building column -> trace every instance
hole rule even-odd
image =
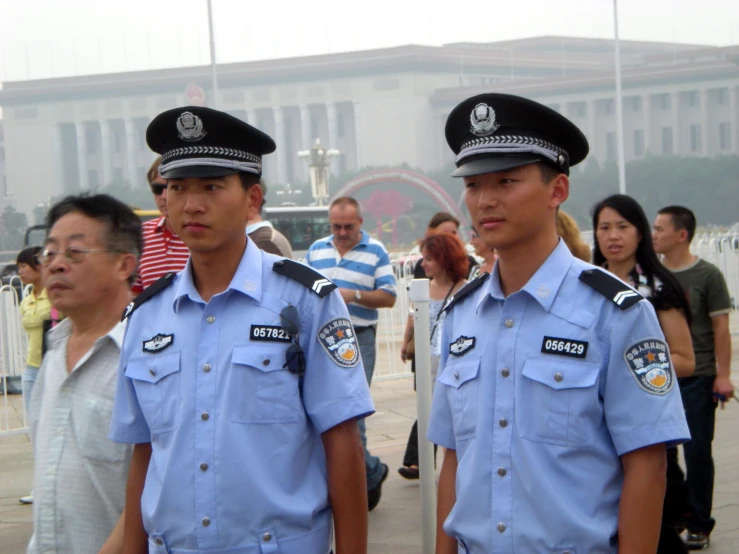
[[[338,149],[338,117],[336,104],[332,102],[326,103],[328,130],[328,144],[325,146],[330,149]],[[338,162],[335,157],[331,162],[331,172],[334,174],[338,174]]]
[[[310,118],[310,111],[308,106],[304,104],[299,105],[301,125],[301,142],[302,140],[301,150],[308,150],[313,146],[313,142],[316,137],[311,137]],[[309,164],[301,163],[303,167],[303,176],[304,180],[309,181],[310,179],[310,169],[308,165]]]
[[[285,134],[285,126],[284,115],[281,107],[275,106],[273,109],[273,114],[275,126],[275,139],[277,146],[276,154],[277,160],[277,182],[284,185],[287,181],[287,158]]]
[[[644,151],[645,155],[650,153],[652,150],[652,125],[651,108],[652,96],[648,94],[643,95],[641,100],[643,113],[643,133]]]
[[[55,123],[52,127],[52,161],[53,165],[52,169],[53,173],[52,180],[52,197],[59,198],[65,194],[64,171],[62,151],[62,138],[60,125]]]
[[[597,160],[599,160],[596,136],[597,110],[596,112],[596,100],[592,99],[587,101],[587,137],[592,155]]]
[[[709,104],[709,89],[702,89],[700,93],[701,123],[701,132],[702,154],[705,156],[709,156],[711,151],[710,146],[710,127]]]
[[[123,119],[125,132],[126,146],[126,158],[127,176],[131,188],[137,188],[140,180],[138,174],[138,169],[136,161],[136,157],[137,153],[136,148],[136,132],[133,120],[129,117]]]
[[[681,135],[680,130],[680,107],[679,103],[680,97],[680,92],[673,92],[671,95],[671,117],[672,123],[673,145],[672,144],[673,155],[681,155],[681,143],[680,139]]]
[[[731,147],[732,152],[739,155],[739,87],[734,86],[729,88],[729,105],[730,119],[729,123],[730,127]]]
[[[84,122],[78,121],[75,124],[77,144],[78,170],[78,183],[80,192],[89,190],[89,176],[87,162],[87,137]]]
[[[101,135],[102,176],[102,184],[104,188],[112,183],[112,149],[110,132],[110,128],[108,120],[100,120],[99,123]]]
[[[362,153],[361,130],[361,121],[359,109],[359,102],[355,101],[353,103],[355,135],[355,156],[356,170],[362,169],[363,164]]]

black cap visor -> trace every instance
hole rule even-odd
[[[224,167],[204,165],[194,165],[190,166],[184,166],[170,169],[160,173],[164,179],[205,178],[222,177],[234,174],[240,172],[237,169]]]
[[[533,163],[538,163],[544,161],[541,156],[533,155],[517,155],[515,156],[473,157],[468,160],[463,161],[461,165],[450,175],[453,177],[466,177],[503,171]]]

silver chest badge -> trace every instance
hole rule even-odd
[[[177,120],[176,124],[178,132],[178,137],[182,140],[189,142],[196,142],[202,139],[207,133],[203,128],[203,122],[198,116],[193,114],[190,112],[183,112]]]
[[[495,132],[500,126],[496,121],[495,111],[491,107],[484,103],[479,103],[473,110],[470,115],[471,129],[471,133],[479,137],[487,136]]]
[[[174,337],[173,333],[166,335],[161,333],[154,336],[153,338],[143,342],[143,351],[146,352],[156,353],[161,351],[172,345]]]

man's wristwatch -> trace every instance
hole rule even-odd
[[[362,297],[361,291],[357,290],[355,290],[355,294],[354,295],[356,300],[359,301],[363,298]]]

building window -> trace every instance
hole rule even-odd
[[[5,160],[5,152],[4,148],[0,148],[0,162],[4,162]]]
[[[121,154],[122,150],[122,132],[118,129],[113,129],[111,135],[112,133],[113,145],[113,150],[115,154]]]
[[[616,136],[615,132],[611,131],[606,133],[606,157],[607,161],[614,161],[617,157]]]
[[[7,180],[7,176],[3,176],[3,195],[4,197],[8,197],[9,196],[9,192]]]
[[[719,125],[719,146],[721,150],[728,150],[732,147],[731,142],[731,126],[730,122],[721,122]]]
[[[90,190],[94,190],[100,186],[100,184],[98,181],[98,172],[95,170],[89,170],[88,173],[88,183]]]
[[[664,127],[661,129],[662,141],[662,154],[669,155],[673,154],[673,129],[670,127]]]
[[[605,114],[610,115],[614,113],[615,107],[615,103],[613,99],[609,99],[605,101],[605,105],[604,108]]]
[[[716,91],[717,103],[721,105],[724,105],[728,103],[729,89],[727,88],[723,88],[725,89],[719,89]]]
[[[570,105],[571,112],[573,116],[580,117],[586,117],[586,102],[575,102]]]
[[[671,108],[671,95],[667,93],[659,95],[659,99],[660,107],[663,110],[667,110]]]
[[[86,142],[86,150],[88,155],[94,155],[96,152],[96,144],[97,140],[96,134],[94,130],[88,127],[85,128]]]
[[[642,97],[638,96],[632,98],[632,108],[634,112],[641,112],[642,110]]]
[[[688,93],[688,105],[693,108],[698,107],[699,107],[700,103],[699,92],[697,91],[692,91]]]
[[[118,167],[114,167],[116,168],[113,168],[113,180],[115,183],[119,183],[123,181],[123,175],[122,168]]]
[[[642,129],[634,130],[633,136],[634,148],[634,155],[637,157],[642,157],[645,153],[644,136],[644,132]]]
[[[338,138],[345,138],[345,118],[343,112],[337,112],[337,130]],[[334,144],[329,146],[332,148],[335,148]]]
[[[700,152],[702,149],[702,141],[701,124],[690,125],[690,143],[691,153]]]

